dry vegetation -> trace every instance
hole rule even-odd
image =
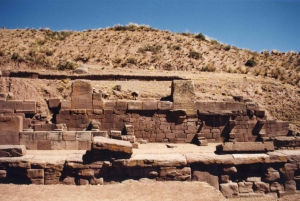
[[[281,120],[287,120],[299,126],[300,106],[300,54],[293,52],[283,53],[275,50],[271,51],[255,52],[220,43],[215,40],[206,39],[202,34],[176,33],[154,29],[148,26],[131,24],[125,26],[120,25],[104,29],[79,31],[62,31],[58,32],[45,29],[8,30],[0,29],[0,70],[32,70],[52,72],[63,71],[69,71],[83,64],[90,67],[90,73],[101,73],[108,72],[121,73],[125,72],[147,74],[155,73],[162,74],[186,75],[195,80],[196,90],[199,99],[210,100],[223,100],[234,95],[242,95],[255,101],[269,111],[270,115]],[[162,84],[153,83],[140,86],[121,83],[124,93],[120,94],[112,89],[116,83],[102,83],[93,83],[94,86],[98,85],[99,89],[107,91],[113,97],[128,99],[131,91],[136,90],[141,91],[141,97],[149,97],[158,98],[167,95],[170,90],[170,83]],[[58,80],[52,83],[35,81],[35,90],[45,98],[56,96],[67,99],[70,91],[70,80]],[[163,93],[158,88],[166,89]],[[4,86],[0,91],[6,91]]]
[[[6,30],[4,29],[0,30],[0,66],[3,70],[7,68],[14,69],[23,69],[72,70],[82,63],[89,64],[98,65],[100,70],[103,68],[117,68],[144,69],[176,71],[185,71],[200,72],[198,71],[219,72],[260,75],[274,78],[290,84],[300,86],[300,54],[293,52],[282,53],[275,50],[271,52],[265,51],[258,53],[228,45],[219,43],[218,41],[206,39],[201,33],[196,35],[188,33],[172,33],[168,31],[162,31],[146,26],[141,26],[133,24],[125,26],[115,26],[111,28],[92,30],[87,30],[82,32],[74,31],[64,31],[58,32],[47,29]]]

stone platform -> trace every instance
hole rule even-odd
[[[131,157],[127,159],[119,159],[101,160],[89,162],[85,161],[86,150],[28,150],[26,155],[19,157],[4,157],[0,158],[0,183],[43,184],[47,185],[52,184],[87,185],[102,184],[114,182],[119,182],[128,179],[134,179],[147,178],[162,181],[203,181],[218,189],[227,197],[238,197],[257,196],[263,193],[281,195],[298,192],[300,188],[299,177],[300,179],[300,150],[280,150],[259,154],[232,154],[218,155],[214,153],[217,144],[210,143],[207,147],[201,147],[190,144],[179,144],[175,147],[171,149],[164,144],[141,144],[139,149],[133,149]]]

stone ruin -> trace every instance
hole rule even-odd
[[[100,92],[96,93],[93,89],[91,83],[85,80],[75,80],[72,85],[71,101],[61,100],[57,98],[48,99],[48,105],[53,114],[53,123],[42,123],[33,118],[36,114],[36,102],[31,100],[25,101],[7,100],[3,97],[0,101],[0,183],[49,184],[101,184],[112,181],[121,181],[127,179],[149,178],[159,180],[200,181],[204,181],[218,189],[227,197],[257,197],[267,193],[276,197],[300,192],[300,150],[300,138],[290,131],[288,122],[268,119],[264,110],[260,109],[258,105],[250,100],[245,100],[241,97],[234,97],[236,101],[196,101],[193,82],[189,80],[173,80],[170,100],[141,99],[133,100],[105,100]],[[211,143],[220,143],[216,148],[216,153],[162,154],[158,155],[148,154],[132,155],[134,148],[138,148],[139,143],[193,143],[203,147]],[[26,154],[26,150],[87,150],[85,154],[71,154],[67,156],[60,156],[50,157],[46,159]],[[45,114],[40,114],[40,119],[46,118]]]

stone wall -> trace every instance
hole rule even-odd
[[[41,156],[27,155],[16,157],[4,157],[0,158],[0,183],[35,184],[43,184],[48,185],[55,184],[78,185],[100,185],[113,182],[120,182],[129,179],[139,180],[145,178],[161,181],[199,181],[206,182],[222,192],[225,197],[260,197],[266,194],[273,196],[274,198],[281,197],[287,194],[300,193],[300,175],[299,158],[300,154],[298,150],[282,150],[263,154],[233,154],[217,155],[213,153],[190,153],[182,154],[178,153],[160,154],[147,154],[139,153],[132,155],[129,159],[91,160],[87,158],[87,154],[74,153],[66,155]]]

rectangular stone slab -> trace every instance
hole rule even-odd
[[[108,138],[97,136],[95,137],[94,137],[92,145],[92,150],[106,150],[114,152],[123,152],[128,154],[132,154],[132,146],[130,142],[128,141],[126,141],[111,139]]]
[[[0,157],[18,157],[22,156],[26,154],[26,149],[25,145],[0,145]]]

